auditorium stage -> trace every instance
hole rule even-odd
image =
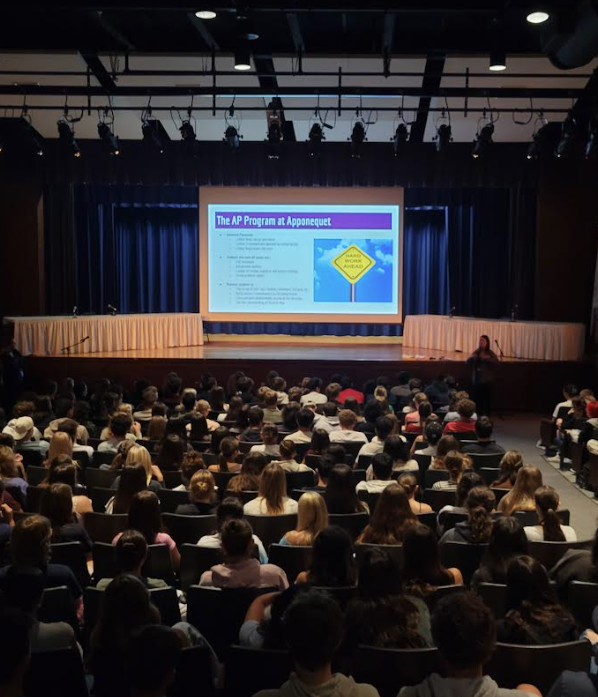
[[[185,385],[194,385],[203,371],[210,371],[222,384],[234,370],[243,370],[259,384],[270,370],[276,370],[291,384],[305,376],[320,376],[326,382],[334,373],[349,374],[357,384],[384,374],[394,380],[399,371],[406,370],[413,376],[428,381],[440,373],[451,373],[466,389],[470,382],[470,371],[465,353],[406,348],[394,343],[374,344],[355,342],[334,343],[252,341],[212,341],[196,347],[104,352],[71,356],[26,357],[25,368],[29,380],[61,379],[69,376],[92,383],[105,376],[129,388],[137,378],[147,379],[159,386],[168,372],[175,371],[181,375]],[[593,386],[596,382],[595,361],[538,361],[506,358],[497,366],[495,403],[497,410],[546,412],[559,397],[557,386],[572,381],[584,386]]]

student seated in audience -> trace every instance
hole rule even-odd
[[[452,391],[450,394],[449,408],[443,420],[444,424],[454,421],[458,421],[461,417],[457,409],[458,403],[464,399],[469,400],[469,394],[465,391]],[[471,417],[474,421],[477,420],[478,416],[475,412]]]
[[[146,478],[146,484],[147,488],[153,491],[157,491],[162,488],[163,476],[159,468],[153,464],[149,452],[144,446],[134,445],[128,448],[124,465],[127,466],[131,464],[140,464],[144,467]],[[116,489],[119,487],[120,476],[114,480],[111,488]]]
[[[31,627],[30,631],[31,649],[32,653],[72,648],[77,648],[81,653],[81,648],[77,642],[73,628],[67,622],[40,622],[36,616],[41,605],[45,587],[45,579],[41,570],[33,567],[27,568],[20,568],[12,567],[6,575],[2,586],[7,606],[19,610],[28,616]],[[0,688],[0,694],[4,694]]]
[[[367,434],[354,430],[357,423],[357,417],[355,413],[348,409],[344,409],[339,412],[339,420],[340,430],[330,432],[330,439],[331,443],[359,442],[366,443],[368,442]]]
[[[339,412],[338,405],[333,401],[329,401],[319,407],[320,414],[316,413],[314,424],[314,428],[325,430],[329,434],[334,431],[340,430],[340,426],[338,414]]]
[[[472,400],[464,399],[458,402],[456,406],[457,412],[459,416],[458,420],[447,422],[444,428],[444,433],[474,433],[476,420],[472,418],[475,412],[475,404]]]
[[[511,450],[505,453],[501,460],[499,470],[498,478],[492,482],[491,487],[511,490],[515,484],[518,471],[523,467],[523,456],[519,451]]]
[[[296,418],[298,430],[285,437],[285,440],[290,440],[296,443],[311,443],[312,435],[312,429],[315,417],[314,413],[311,409],[303,407],[298,413]]]
[[[519,685],[515,690],[500,688],[490,676],[484,674],[484,666],[494,651],[496,640],[496,624],[491,611],[478,596],[470,592],[452,593],[439,601],[435,608],[432,618],[432,632],[434,643],[438,648],[444,675],[433,673],[418,685],[401,688],[398,697],[516,697],[531,696],[542,697],[540,692],[534,686],[526,684]]]
[[[352,470],[346,464],[339,464],[334,466],[330,472],[326,489],[326,501],[329,514],[345,514],[369,512],[369,509],[365,503],[360,501],[356,493]]]
[[[465,502],[470,490],[479,486],[483,487],[486,486],[482,477],[476,472],[472,470],[468,470],[463,473],[455,491],[455,505],[446,505],[438,512],[438,521],[439,531],[443,534],[445,517],[446,513],[454,513],[467,515],[467,510],[465,507]]]
[[[217,421],[220,422],[226,419],[229,408],[229,404],[226,403],[226,396],[224,388],[217,385],[214,385],[209,391],[207,398],[212,411],[218,413]]]
[[[315,586],[328,587],[348,587],[355,586],[357,581],[357,572],[352,543],[349,533],[339,526],[327,526],[316,537],[313,544],[312,562],[309,570],[301,572],[296,579],[296,583],[309,583]]]
[[[254,697],[274,697],[324,695],[331,697],[379,697],[377,690],[369,685],[356,683],[353,679],[342,674],[332,672],[332,662],[343,639],[342,623],[343,619],[342,611],[336,602],[327,595],[313,589],[297,596],[286,611],[283,620],[284,635],[294,663],[295,670],[286,682],[278,689],[261,691]]]
[[[230,479],[227,486],[227,492],[254,491],[258,491],[260,479],[263,471],[268,463],[266,457],[260,452],[250,452],[245,457],[242,465],[240,474]]]
[[[410,451],[408,443],[404,441],[403,437],[397,434],[388,435],[384,443],[383,452],[391,457],[393,464],[393,472],[401,471],[402,472],[417,471],[419,468],[418,462],[410,457]]]
[[[55,403],[55,410],[57,418],[51,421],[44,431],[44,438],[51,439],[54,433],[60,430],[66,420],[73,420],[74,396],[70,397],[57,399]],[[76,433],[75,438],[85,445],[89,438],[89,434],[85,426],[76,423]]]
[[[247,420],[248,426],[243,430],[239,436],[239,440],[243,442],[250,442],[257,443],[261,442],[261,431],[263,424],[263,410],[257,406],[251,406],[247,412]]]
[[[379,494],[376,506],[368,524],[358,538],[356,543],[361,543],[385,545],[396,545],[402,543],[406,532],[409,527],[417,523],[417,516],[412,512],[407,493],[399,484],[393,482]]]
[[[328,452],[320,457],[316,465],[316,485],[313,490],[321,491],[326,491],[331,469],[337,464],[335,459]]]
[[[446,470],[445,463],[444,461],[447,454],[452,451],[461,451],[461,443],[452,435],[443,435],[438,442],[436,449],[436,455],[432,457],[430,468],[436,470]]]
[[[366,551],[360,565],[358,581],[358,597],[349,603],[344,617],[345,637],[342,653],[350,660],[353,652],[360,644],[384,649],[421,648],[432,646],[430,615],[427,605],[419,598],[404,593],[402,574],[397,560],[382,548],[374,548]]]
[[[199,547],[221,548],[221,531],[224,524],[231,519],[242,519],[244,514],[243,509],[243,505],[239,499],[235,497],[226,497],[218,506],[216,510],[216,529],[213,533],[201,537],[197,543]],[[264,564],[268,562],[268,557],[262,542],[254,533],[253,540],[258,550],[260,563]]]
[[[481,416],[475,423],[475,431],[477,435],[477,441],[464,444],[462,451],[469,454],[499,454],[505,452],[504,448],[496,443],[492,438],[494,425],[490,418],[486,416]]]
[[[415,439],[411,447],[411,457],[416,453],[422,455],[435,457],[437,454],[437,446],[443,435],[443,425],[438,421],[429,421],[425,426],[423,435],[418,435]],[[417,449],[417,443],[424,442],[428,445],[424,448]]]
[[[43,464],[47,468],[49,464],[56,456],[64,455],[73,456],[73,445],[69,435],[61,431],[56,431],[52,437],[50,442],[50,446],[47,453],[47,457]]]
[[[278,396],[276,392],[272,390],[268,390],[264,397],[263,420],[264,424],[278,425],[282,424],[282,413],[278,406]]]
[[[373,457],[370,467],[368,468],[366,481],[360,481],[356,487],[356,491],[366,491],[369,493],[379,493],[394,482],[391,477],[393,470],[393,461],[391,457],[388,453],[380,452]]]
[[[0,636],[0,654],[3,658],[0,662],[0,694],[4,697],[21,697],[25,694],[24,687],[24,680],[30,666],[31,650],[31,620],[26,614],[14,609],[3,608],[0,612],[0,622],[3,630]]]
[[[133,417],[136,421],[147,422],[152,418],[152,409],[154,405],[158,400],[158,389],[154,386],[149,386],[142,392],[142,401],[134,412]]]
[[[24,478],[24,469],[22,463],[18,461],[13,450],[6,446],[0,446],[0,479],[5,487],[9,487],[18,490],[22,503],[26,501],[27,489],[29,485]],[[16,493],[13,495],[18,498]]]
[[[315,537],[328,525],[328,514],[325,500],[318,492],[306,492],[299,497],[298,508],[298,515],[297,524],[295,529],[286,533],[281,539],[279,544],[293,546],[309,546],[313,545]]]
[[[280,458],[274,461],[278,464],[287,472],[313,472],[313,470],[309,467],[296,461],[296,447],[295,442],[287,438],[280,443]]]
[[[247,610],[244,622],[239,631],[239,645],[255,649],[286,650],[287,645],[283,635],[283,628],[282,623],[285,612],[296,597],[302,593],[308,593],[312,590],[310,584],[294,584],[282,592],[265,593],[256,597]]]
[[[384,445],[387,438],[389,437],[393,430],[394,424],[392,420],[386,416],[381,416],[376,419],[375,426],[375,435],[371,442],[364,444],[358,453],[357,460],[358,465],[361,456],[373,456],[383,451]]]
[[[13,436],[17,448],[22,451],[35,451],[40,453],[45,456],[49,449],[49,444],[46,440],[41,440],[41,436],[35,427],[31,416],[22,416],[10,421],[7,426],[3,429],[3,433],[7,433]]]
[[[329,432],[321,428],[314,428],[312,435],[309,449],[306,451],[305,456],[312,455],[322,456],[327,452],[330,446]]]
[[[416,413],[407,414],[405,418],[405,423],[402,430],[408,433],[412,433],[423,434],[425,427],[430,420],[436,420],[437,416],[433,412],[431,404],[427,399],[421,401],[418,405]]]
[[[239,442],[236,437],[229,436],[222,439],[219,445],[219,452],[218,463],[207,467],[211,472],[225,472],[240,473],[242,465],[237,459],[240,453],[239,446]]]
[[[79,425],[72,418],[67,418],[63,419],[57,430],[68,434],[71,440],[73,453],[78,453],[83,452],[87,453],[90,464],[93,460],[94,450],[91,446],[77,442]]]
[[[523,529],[529,541],[536,541],[573,542],[577,541],[577,535],[575,531],[572,527],[565,525],[561,525],[560,520],[556,512],[559,508],[560,498],[557,492],[553,487],[547,486],[542,486],[537,488],[535,494],[536,510],[538,515],[539,525],[527,526]]]
[[[167,434],[160,442],[157,449],[158,453],[155,462],[160,471],[173,471],[180,470],[183,461],[188,450],[186,440],[175,434]]]
[[[448,585],[463,585],[463,578],[459,569],[455,568],[445,569],[440,560],[440,551],[436,534],[427,525],[417,524],[409,527],[406,531],[403,542],[404,563],[403,574],[406,586],[406,591],[419,597],[424,597],[435,591],[436,587]]]
[[[449,387],[446,380],[446,376],[444,374],[440,374],[436,379],[425,388],[424,392],[431,403],[436,406],[441,407],[448,407],[449,401]]]
[[[142,491],[147,490],[147,478],[145,469],[142,464],[133,463],[124,467],[118,480],[117,494],[108,500],[105,506],[105,513],[110,514],[123,514],[128,513],[133,496]]]
[[[244,513],[247,515],[276,515],[297,513],[298,507],[297,501],[287,497],[286,477],[284,469],[278,463],[270,463],[263,470],[258,489],[259,494],[258,497],[248,502],[244,506]]]
[[[450,477],[446,480],[441,480],[434,482],[432,488],[436,490],[456,490],[461,480],[467,465],[467,462],[462,454],[457,451],[450,451],[446,456],[444,461],[445,467]]]
[[[513,488],[500,501],[498,507],[498,511],[505,515],[511,515],[516,511],[536,511],[535,492],[542,484],[542,476],[541,472],[537,467],[529,465],[525,465],[518,470]]]
[[[336,401],[341,405],[345,404],[347,399],[353,399],[360,405],[364,403],[365,399],[364,393],[354,388],[354,384],[350,377],[344,376],[340,378],[341,391],[338,395]]]
[[[146,560],[148,552],[148,544],[142,533],[137,530],[129,529],[123,532],[118,539],[115,546],[115,553],[116,563],[120,574],[132,575],[140,579],[147,589],[165,588],[169,585],[162,579],[156,579],[142,575],[142,568]],[[102,578],[97,583],[97,588],[104,591],[112,581],[112,578]]]
[[[253,557],[254,544],[252,530],[248,522],[243,519],[230,519],[222,526],[221,539],[224,562],[213,566],[211,570],[203,573],[200,580],[200,586],[209,586],[221,588],[241,588],[276,587],[283,591],[289,585],[285,572],[277,566],[270,564],[262,564]]]
[[[266,455],[276,457],[280,456],[280,448],[278,444],[278,430],[277,426],[271,423],[264,423],[261,430],[261,438],[262,442],[251,447],[250,452],[257,452]]]
[[[152,416],[149,422],[147,433],[147,440],[154,442],[159,442],[164,438],[166,430],[167,419],[162,416]]]
[[[289,398],[286,392],[286,383],[284,379],[280,375],[272,380],[272,390],[276,393],[277,397],[277,401],[279,406],[283,406],[289,402]]]
[[[211,432],[210,437],[210,444],[207,452],[211,454],[218,455],[220,454],[220,445],[222,441],[226,438],[231,436],[229,429],[221,425],[219,428]]]
[[[433,510],[429,504],[416,500],[416,496],[419,490],[419,487],[417,477],[413,474],[409,473],[405,473],[400,475],[397,481],[400,486],[404,489],[408,497],[410,507],[413,513],[417,515],[420,514],[431,513]]]
[[[141,491],[133,496],[130,504],[127,521],[128,528],[137,530],[141,532],[149,545],[165,544],[169,549],[173,569],[178,570],[180,563],[180,554],[176,545],[171,536],[163,531],[163,525],[160,510],[160,504],[157,495],[151,491]],[[116,544],[122,533],[118,533],[111,543]]]
[[[311,402],[317,405],[326,403],[328,399],[326,395],[322,393],[322,380],[317,377],[310,379],[308,386],[309,392],[301,397],[300,403],[303,405]]]
[[[225,420],[230,431],[230,433],[238,435],[247,427],[247,409],[243,400],[240,396],[235,395],[230,398],[228,411]]]
[[[186,452],[180,467],[181,480],[181,484],[172,489],[176,491],[188,491],[192,477],[197,471],[207,470],[203,459],[199,453],[193,450]]]
[[[200,470],[193,475],[190,482],[189,493],[189,503],[185,504],[179,504],[174,512],[179,515],[213,515],[216,508],[215,482],[212,473],[206,470]]]
[[[60,483],[54,483],[44,490],[40,503],[40,515],[45,516],[50,522],[52,530],[51,543],[78,542],[82,547],[85,554],[91,554],[93,544],[87,532],[81,523],[77,522],[73,507],[73,493],[71,488],[68,484]]]
[[[540,562],[529,556],[521,555],[513,558],[508,565],[506,583],[506,615],[498,624],[498,640],[507,643],[536,645],[553,644],[578,640],[579,634],[575,620],[569,611],[557,601],[556,595],[550,585],[547,571]]]
[[[116,413],[111,417],[109,431],[110,429],[110,436],[108,439],[101,441],[97,448],[98,452],[111,452],[116,453],[118,448],[119,443],[125,440],[129,440],[136,441],[136,436],[130,431],[133,424],[131,417],[123,413]]]
[[[571,409],[572,405],[572,399],[579,395],[579,389],[576,384],[568,383],[563,388],[562,393],[564,401],[557,403],[553,411],[552,417],[554,423],[557,423],[561,410]]]
[[[454,528],[445,532],[440,541],[441,545],[447,541],[465,542],[474,544],[487,543],[491,535],[493,520],[490,514],[494,511],[496,500],[494,493],[487,487],[479,486],[471,489],[465,501],[465,506],[468,516],[467,521],[457,523]]]
[[[75,607],[80,615],[82,608],[82,591],[71,569],[65,565],[50,563],[52,531],[50,521],[43,516],[33,515],[23,519],[12,530],[10,545],[11,565],[0,568],[0,590],[10,569],[37,568],[42,572],[44,580],[44,588],[54,588],[60,586],[67,586],[75,603]]]
[[[181,640],[181,634],[174,629],[160,625],[150,625],[142,628],[132,636],[126,656],[127,677],[131,697],[160,697],[167,693],[175,681],[177,669],[183,644]]]
[[[523,528],[519,521],[514,517],[500,516],[494,522],[487,549],[482,559],[481,564],[472,577],[471,586],[474,591],[480,583],[488,583],[505,584],[507,577],[507,569],[511,560],[519,556],[526,555],[528,550],[527,538]]]

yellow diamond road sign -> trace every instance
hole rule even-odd
[[[351,245],[332,260],[333,266],[353,285],[362,278],[376,263],[368,254],[355,245]]]

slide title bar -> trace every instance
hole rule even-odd
[[[321,213],[309,215],[304,212],[287,212],[283,213],[263,212],[237,212],[233,213],[215,211],[215,228],[226,228],[245,229],[264,228],[323,229],[328,228],[338,230],[392,230],[392,215],[388,213]]]

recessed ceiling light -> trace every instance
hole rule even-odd
[[[550,16],[549,13],[543,10],[537,10],[539,11],[534,11],[528,14],[526,19],[530,23],[535,24],[539,24],[543,23],[548,20]]]
[[[215,19],[217,15],[215,11],[211,10],[200,10],[195,13],[195,14],[197,18],[204,20],[208,20]]]

